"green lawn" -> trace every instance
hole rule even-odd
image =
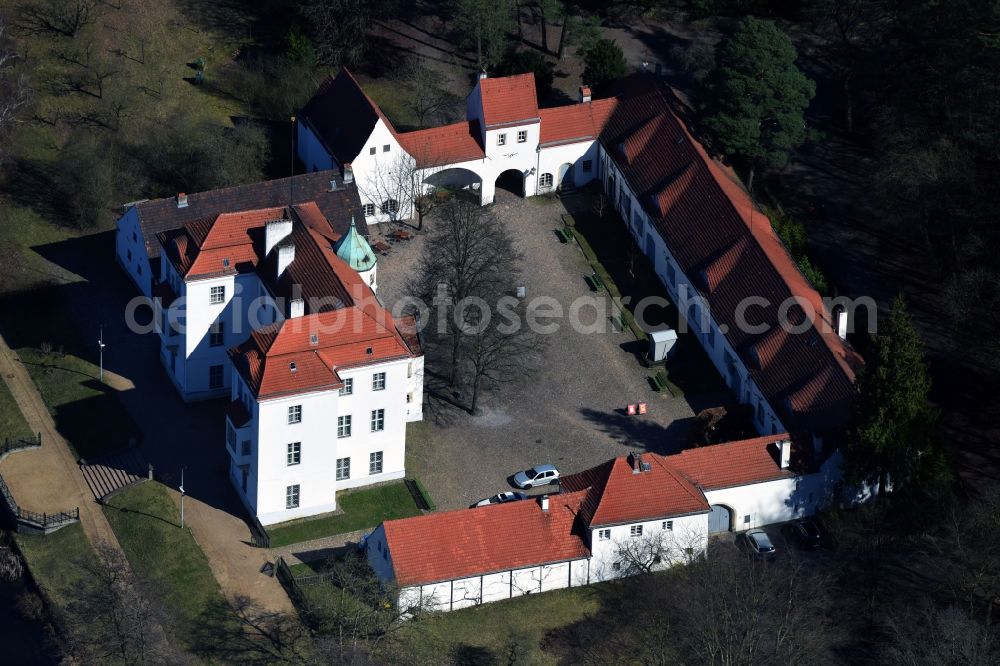
[[[74,523],[48,535],[15,535],[18,546],[34,579],[56,606],[57,614],[65,611],[69,602],[74,599],[80,587],[87,579],[85,564],[96,564],[96,555],[90,545],[80,523]]]
[[[33,435],[5,382],[0,379],[0,443],[9,438],[13,439],[20,438],[27,438]]]
[[[385,520],[408,517],[417,515],[421,512],[403,481],[387,485],[338,493],[336,502],[343,513],[329,516],[287,522],[267,530],[273,547],[280,547],[304,541],[373,527]]]
[[[451,612],[426,616],[403,626],[383,648],[389,662],[418,664],[452,660],[459,663],[506,663],[505,658],[514,642],[528,655],[517,663],[545,664],[558,662],[557,656],[543,651],[539,644],[547,632],[570,624],[599,609],[598,595],[594,587],[579,587],[523,597]]]
[[[57,428],[71,445],[78,456],[87,459],[93,459],[103,454],[128,445],[131,439],[139,441],[141,431],[121,404],[114,390],[99,382],[99,370],[95,365],[69,353],[47,352],[31,348],[23,348],[16,351],[26,366],[54,418]]]
[[[145,482],[126,490],[112,498],[103,509],[132,567],[164,604],[169,617],[163,624],[177,641],[189,648],[198,648],[193,637],[203,630],[206,619],[225,621],[224,613],[220,613],[227,605],[204,554],[189,530],[179,528],[179,510],[165,487],[155,482]]]

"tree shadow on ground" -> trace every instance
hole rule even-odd
[[[663,455],[676,453],[688,446],[694,429],[695,418],[673,420],[669,425],[664,426],[638,415],[630,416],[623,408],[612,412],[603,412],[589,408],[580,409],[580,414],[610,438],[633,448],[638,448]],[[657,406],[653,402],[652,410]]]

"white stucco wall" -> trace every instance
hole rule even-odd
[[[570,185],[581,186],[593,180],[597,177],[599,165],[598,154],[599,150],[597,142],[593,140],[581,142],[545,146],[540,148],[538,155],[536,186],[534,191],[528,194],[542,194],[558,189],[567,184],[560,182],[560,173],[563,165],[572,165],[572,181]],[[553,178],[552,187],[544,187],[540,184],[542,174],[551,174]],[[588,172],[584,171],[584,161],[590,161],[592,169]]]
[[[116,256],[119,263],[144,296],[151,297],[153,272],[151,268],[143,234],[140,228],[137,208],[133,205],[117,220],[116,247]]]
[[[666,556],[662,565],[663,569],[670,566],[670,562],[682,559],[688,548],[693,549],[693,554],[703,552],[707,544],[708,524],[707,513],[692,515],[660,518],[632,523],[608,526],[592,526],[589,533],[592,556],[591,569],[591,582],[615,579],[625,574],[624,565],[615,566],[621,558],[622,549],[633,539],[662,539],[661,543]],[[642,537],[631,537],[632,525],[642,525]],[[610,536],[602,538],[602,530],[610,530]],[[670,529],[664,529],[664,523],[670,521]]]

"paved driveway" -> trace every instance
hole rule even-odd
[[[693,409],[687,400],[658,395],[650,388],[646,372],[633,355],[637,344],[633,336],[604,325],[605,333],[580,333],[563,320],[557,333],[549,336],[548,345],[536,373],[520,381],[504,384],[481,399],[481,413],[473,417],[445,401],[454,397],[428,374],[424,422],[410,427],[408,438],[408,472],[422,479],[440,508],[457,508],[509,487],[507,477],[515,471],[540,463],[553,463],[564,473],[575,472],[634,449],[662,452],[677,450],[688,435]],[[524,255],[523,282],[528,298],[545,295],[556,299],[566,313],[575,299],[592,295],[583,277],[591,272],[578,246],[561,244],[554,234],[564,209],[560,201],[537,198],[524,200],[500,191],[494,210],[513,232],[519,249]],[[427,235],[418,233],[413,240],[394,244],[391,254],[379,260],[380,297],[390,307],[404,293]],[[626,416],[626,404],[646,400],[650,409],[645,416]],[[592,310],[585,309],[579,320],[586,324],[596,321]],[[609,313],[613,311],[606,296],[602,296]]]

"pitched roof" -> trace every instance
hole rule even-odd
[[[540,142],[542,146],[596,139],[608,117],[616,105],[616,100],[612,98],[589,102],[539,110],[541,122],[540,129]]]
[[[480,79],[479,83],[483,110],[484,122],[487,128],[522,122],[538,122],[539,114],[534,77],[531,73],[512,76]]]
[[[628,457],[618,457],[581,473],[562,477],[561,486],[570,492],[587,491],[581,506],[581,516],[590,527],[619,524],[666,517],[708,512],[710,508],[702,494],[664,458],[647,454],[639,456],[638,460],[648,464],[648,470],[640,466],[636,472],[636,453]]]
[[[135,204],[148,255],[151,259],[159,256],[160,248],[156,235],[198,220],[210,220],[221,214],[288,205],[292,199],[296,204],[315,202],[319,210],[337,232],[346,232],[352,215],[357,215],[363,220],[358,192],[354,184],[345,185],[337,171],[329,170],[279,179],[195,193],[187,195],[187,207],[178,208],[176,197],[151,200]],[[337,188],[331,191],[331,180],[336,180]],[[361,231],[367,234],[367,227],[362,225]]]
[[[590,553],[575,517],[586,491],[551,496],[548,511],[543,511],[537,499],[432,514],[404,519],[385,521],[383,525],[397,584],[404,586],[429,583],[588,557]]]
[[[663,458],[703,490],[713,490],[759,483],[784,478],[788,478],[811,471],[812,457],[809,452],[809,444],[790,437],[787,433],[689,449]],[[778,441],[791,439],[792,451],[790,468],[782,469],[779,463]]]
[[[478,122],[473,120],[399,134],[397,138],[404,149],[415,159],[417,168],[425,168],[450,164],[484,158],[484,150],[480,142],[480,131]]]
[[[253,331],[247,341],[228,351],[234,365],[256,397],[262,399],[339,387],[343,385],[337,370],[413,356],[390,314],[375,302],[361,306],[357,305],[296,317]]]
[[[671,110],[665,85],[646,76],[628,81],[600,131],[600,141],[613,157],[685,274],[694,278],[703,274],[701,290],[717,323],[726,327],[726,338],[746,363],[755,382],[789,427],[817,429],[840,426],[848,419],[854,396],[853,376],[862,359],[837,335],[819,295],[810,285],[734,174],[711,158]],[[788,316],[794,321],[805,321],[807,306],[818,315],[804,333],[795,334],[780,328],[779,307],[788,299],[797,299]],[[736,322],[737,305],[750,296],[765,297],[771,304],[744,311],[749,324],[764,324],[765,333],[749,333]],[[766,354],[758,353],[763,340],[770,348]]]
[[[313,127],[319,138],[341,166],[355,160],[380,118],[394,135],[395,129],[389,120],[365,92],[348,68],[343,68],[336,77],[328,77],[313,96],[301,110],[298,117]]]

